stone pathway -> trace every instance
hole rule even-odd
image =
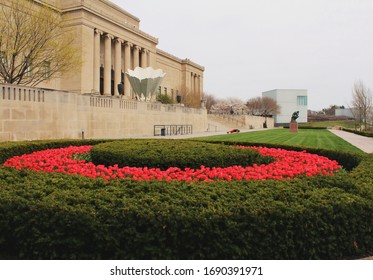
[[[341,138],[360,149],[365,152],[368,153],[373,153],[373,138],[371,137],[367,137],[348,132],[340,130],[332,130],[328,130],[333,133],[337,136]]]

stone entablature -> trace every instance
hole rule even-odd
[[[204,67],[194,62],[189,59],[181,59],[171,54],[159,49],[156,49],[157,53],[157,55],[160,55],[172,60],[173,60],[181,64],[187,64],[195,68],[200,71],[204,71],[205,69]]]

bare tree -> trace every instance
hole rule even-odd
[[[250,114],[254,115],[258,115],[267,117],[276,114],[280,113],[280,107],[275,100],[269,97],[254,97],[256,98],[252,98],[247,101],[246,105],[248,108]]]
[[[78,68],[81,64],[78,49],[74,47],[73,43],[75,36],[64,27],[64,21],[60,12],[39,4],[33,1],[27,0],[1,0],[0,4],[1,8],[0,13],[0,82],[14,84],[35,86],[41,82]]]
[[[257,115],[265,117],[265,120],[264,127],[267,127],[267,117],[280,113],[280,107],[275,100],[269,97],[256,97],[248,100],[246,104],[250,114],[255,115]]]
[[[248,113],[252,115],[261,115],[262,113],[262,98],[260,97],[254,97],[256,98],[252,98],[247,101],[246,105],[248,109]]]
[[[353,113],[355,118],[359,125],[361,131],[363,125],[364,129],[368,129],[368,121],[372,108],[372,95],[369,90],[363,83],[362,81],[358,81],[354,83],[353,93],[351,106],[351,110]]]
[[[203,100],[207,101],[206,102],[206,108],[209,113],[210,111],[214,105],[218,103],[218,99],[214,96],[211,94],[204,93],[203,97]]]
[[[280,107],[275,100],[269,97],[262,97],[262,115],[266,117],[274,115],[280,113]]]

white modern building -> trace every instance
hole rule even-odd
[[[269,97],[275,100],[280,107],[280,113],[274,116],[275,124],[276,125],[288,124],[291,120],[291,117],[294,112],[299,111],[299,117],[297,120],[298,123],[303,123],[307,122],[308,100],[307,89],[275,89],[261,93],[263,97]]]
[[[335,116],[343,116],[347,117],[354,118],[354,115],[352,110],[355,110],[356,113],[356,109],[350,108],[338,108],[336,109],[335,110]]]

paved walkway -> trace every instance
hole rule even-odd
[[[339,137],[350,143],[363,151],[367,153],[373,153],[373,138],[371,137],[367,137],[348,132],[340,130],[328,130],[333,133]]]

